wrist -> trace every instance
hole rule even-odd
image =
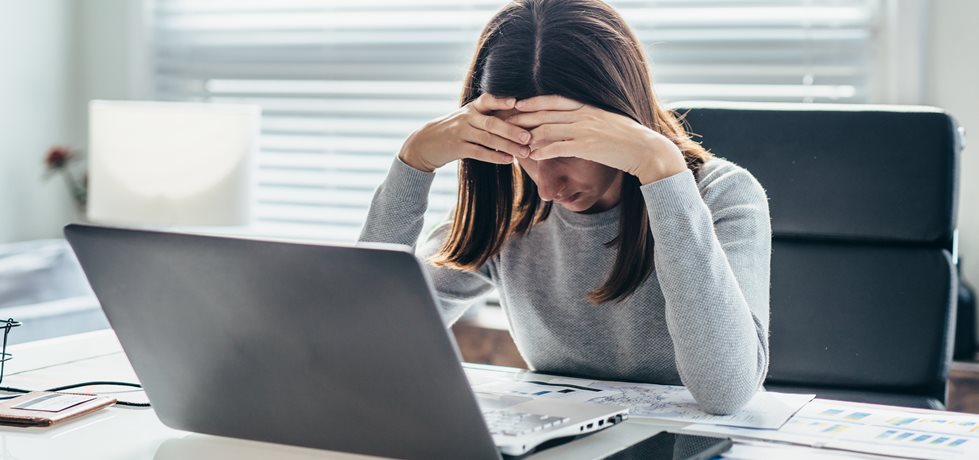
[[[417,170],[429,173],[434,172],[437,167],[432,166],[423,161],[423,159],[418,157],[411,149],[409,149],[406,144],[399,153],[398,158],[407,165]]]
[[[687,169],[686,161],[681,150],[669,139],[657,133],[652,133],[651,139],[644,152],[642,165],[639,169],[638,177],[642,186],[677,174]]]

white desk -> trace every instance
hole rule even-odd
[[[159,460],[212,459],[367,459],[372,457],[189,433],[168,428],[158,420],[152,409],[115,407],[49,428],[21,428],[0,426],[0,459],[32,460],[65,458],[110,460],[155,459]],[[16,345],[8,348],[15,357],[7,365],[3,386],[41,389],[47,387],[91,380],[107,380],[136,381],[133,371],[111,330],[100,331]],[[603,431],[541,452],[527,458],[535,460],[600,458],[667,428],[682,428],[685,424],[632,419]],[[120,400],[143,400],[142,392],[116,394]],[[798,454],[819,453],[820,449],[799,448]]]
[[[269,459],[365,459],[374,457],[240,440],[183,432],[166,427],[157,418],[152,409],[132,408],[115,406],[95,414],[48,428],[21,428],[0,426],[0,457],[23,460],[64,458],[109,460],[120,459]],[[3,386],[27,388],[41,388],[92,380],[138,381],[112,330],[100,331],[20,344],[8,348],[14,357],[7,365]],[[575,458],[589,459],[608,454],[657,432],[666,426],[683,426],[678,424],[653,425],[627,422],[608,430],[540,453],[529,458],[540,459]],[[116,395],[120,400],[144,401],[142,393],[127,391]]]

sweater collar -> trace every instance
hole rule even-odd
[[[559,219],[570,226],[582,228],[595,228],[606,227],[616,225],[619,221],[620,203],[607,210],[596,213],[586,214],[568,210],[559,204],[552,204],[552,213],[556,213]]]

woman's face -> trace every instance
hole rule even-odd
[[[621,171],[587,160],[576,158],[556,158],[539,161],[528,159],[514,159],[519,165],[535,182],[540,198],[545,201],[552,201],[571,211],[586,213],[600,212],[611,208],[619,202],[622,175]]]
[[[515,158],[516,162],[532,179],[536,184],[540,198],[545,201],[552,201],[571,211],[586,213],[600,212],[614,207],[619,202],[623,172],[596,162],[574,157],[564,157],[544,160],[533,160],[529,158]],[[504,118],[520,112],[515,110],[494,112],[497,117]],[[535,145],[535,149],[548,144]]]

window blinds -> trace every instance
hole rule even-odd
[[[407,135],[423,123],[457,109],[463,79],[480,29],[505,2],[497,0],[207,0],[157,0],[149,6],[152,98],[172,100],[258,103],[264,108],[254,231],[261,234],[340,241],[354,241],[366,216],[371,197]],[[875,59],[883,6],[872,0],[646,1],[609,1],[636,31],[652,60],[656,91],[663,100],[725,100],[873,102],[875,79],[880,77]],[[426,220],[427,228],[445,216],[455,200],[455,166],[455,162],[437,172]]]

